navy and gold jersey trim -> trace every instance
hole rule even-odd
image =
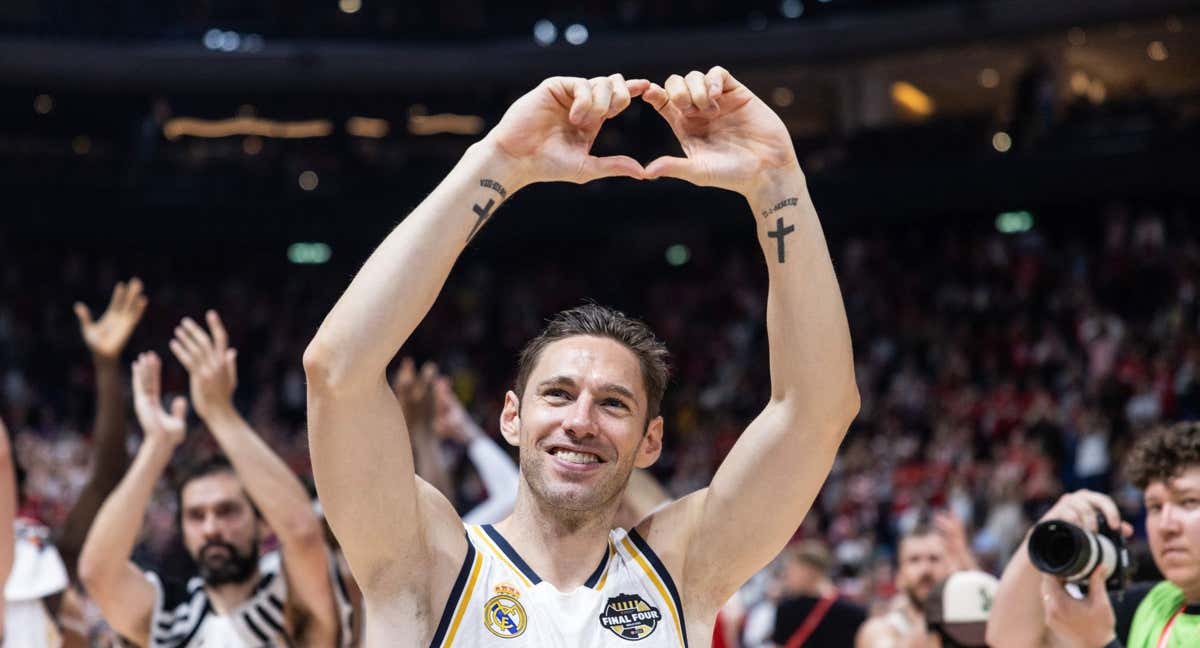
[[[677,613],[684,646],[688,645],[682,604],[677,588],[669,572],[653,550],[636,529],[631,529],[627,535],[646,558],[662,580],[669,592]]]
[[[614,551],[611,542],[607,546],[605,552],[601,558],[600,563],[584,584],[586,588],[599,589],[597,586],[608,565]]]
[[[448,598],[436,632],[430,645],[431,648],[437,648],[441,645],[449,629],[456,610],[474,563],[476,551],[468,535],[467,540],[467,551],[462,566],[453,586]]]
[[[491,524],[480,525],[485,533],[490,537],[497,547],[526,578],[534,585],[541,582],[540,578],[507,541]]]

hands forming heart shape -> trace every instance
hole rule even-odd
[[[662,86],[644,79],[626,79],[620,74],[593,78],[551,77],[517,100],[487,137],[516,163],[523,184],[546,181],[588,182],[599,178],[621,176],[642,179],[673,177],[698,185],[724,188],[749,196],[759,187],[769,182],[774,172],[799,168],[791,139],[781,119],[766,104],[719,65],[704,73],[693,71],[684,76],[671,75]],[[625,155],[598,157],[589,153],[604,121],[622,113],[638,96],[666,120],[681,145],[686,157],[662,156],[643,167],[637,160]]]

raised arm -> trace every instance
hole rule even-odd
[[[0,418],[0,573],[6,582],[12,570],[14,558],[15,533],[14,526],[17,503],[16,481],[11,442],[4,422]],[[0,595],[0,646],[5,635],[5,606],[4,597]]]
[[[79,575],[90,596],[96,601],[109,624],[121,635],[141,645],[148,645],[149,625],[156,596],[155,588],[129,559],[138,537],[155,485],[170,461],[173,450],[184,440],[187,403],[181,396],[173,400],[169,413],[162,408],[160,380],[161,364],[157,354],[142,353],[133,365],[134,405],[138,420],[144,432],[144,440],[129,470],[101,507],[87,535],[79,558]]]
[[[759,98],[720,67],[669,78],[665,87],[652,86],[643,96],[670,124],[688,157],[662,157],[647,165],[648,177],[673,176],[699,185],[720,187],[741,193],[749,203],[768,270],[769,288],[766,311],[771,381],[770,401],[762,412],[747,428],[719,468],[708,489],[674,503],[642,524],[652,545],[658,542],[681,571],[685,589],[718,608],[743,582],[769,562],[785,545],[805,516],[829,471],[837,450],[859,406],[847,319],[822,230],[784,123]]]
[[[176,329],[169,348],[189,372],[191,398],[196,412],[206,424],[231,463],[248,494],[280,541],[284,568],[289,583],[289,603],[313,622],[304,638],[313,644],[333,644],[336,640],[338,627],[323,528],[299,479],[283,461],[253,430],[233,406],[233,395],[237,383],[236,350],[229,348],[227,332],[216,312],[209,310],[206,315],[209,333],[188,317]]]
[[[499,124],[480,142],[472,146],[441,184],[380,244],[328,315],[305,353],[310,444],[316,481],[330,523],[369,601],[373,594],[412,591],[420,587],[414,568],[456,571],[467,548],[458,519],[449,503],[415,478],[411,448],[401,409],[387,383],[384,369],[432,305],[458,255],[508,197],[528,183],[542,181],[582,182],[611,175],[640,176],[642,169],[631,157],[596,158],[587,153],[604,119],[622,111],[649,83],[612,77],[592,79],[552,78],[514,102]]]
[[[87,532],[101,505],[129,468],[130,458],[125,446],[126,434],[125,406],[120,367],[120,357],[130,336],[142,317],[147,304],[141,280],[135,277],[127,283],[120,282],[115,286],[109,305],[99,320],[93,320],[90,310],[80,301],[73,307],[80,323],[81,334],[91,354],[95,372],[96,408],[93,435],[93,461],[87,482],[67,516],[56,543],[72,580],[76,580],[78,557]]]

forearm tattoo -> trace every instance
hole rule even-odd
[[[785,247],[785,237],[795,231],[795,225],[786,225],[782,216],[777,216],[775,229],[767,232],[767,236],[776,240],[777,250],[777,259],[780,264],[784,263],[786,258]],[[765,218],[788,207],[792,207],[798,204],[798,197],[790,197],[780,201],[771,207],[762,211],[761,216]]]
[[[477,219],[473,227],[468,236],[468,243],[491,216],[496,203],[493,198],[489,198],[485,204],[481,205],[477,203],[473,205],[473,211],[476,215]],[[485,178],[480,180],[480,186],[494,191],[499,194],[501,200],[507,197],[507,192],[503,185],[492,179]]]

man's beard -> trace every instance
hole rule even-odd
[[[210,586],[245,583],[255,572],[258,564],[258,540],[256,536],[247,553],[240,553],[235,546],[229,543],[217,540],[213,540],[206,543],[201,547],[196,558],[199,574],[206,584]],[[205,555],[210,549],[219,548],[225,551],[227,556],[222,559],[207,560]]]
[[[542,504],[556,511],[569,524],[590,519],[607,505],[619,500],[627,484],[633,469],[632,457],[626,466],[619,466],[617,472],[582,495],[562,493],[549,482],[546,473],[553,468],[549,465],[550,457],[539,447],[532,445],[518,453],[521,472],[531,491]]]
[[[918,594],[918,589],[923,583],[919,580],[917,585],[905,587],[904,592],[907,597],[916,610],[924,615],[926,599]],[[932,591],[932,583],[929,586],[924,588],[926,595]]]

